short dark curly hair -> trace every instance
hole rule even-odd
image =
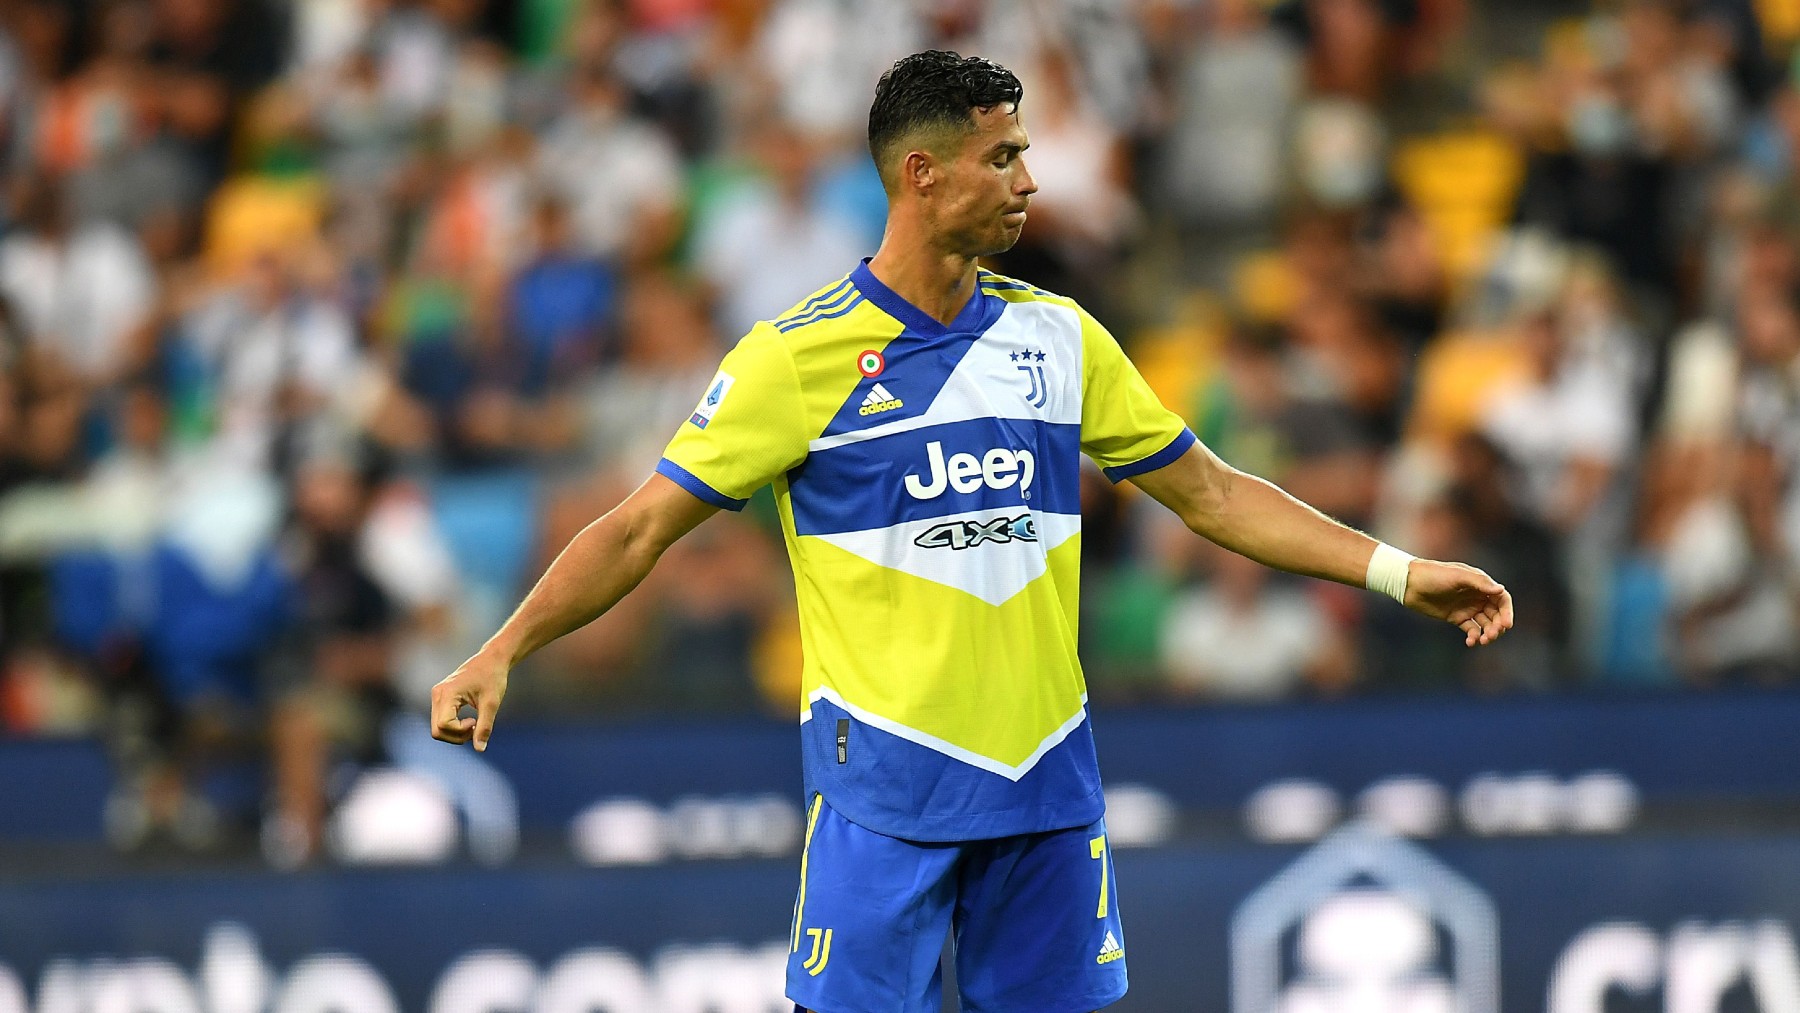
[[[891,160],[896,146],[923,130],[973,131],[972,111],[1009,103],[1016,106],[1022,98],[1022,85],[1014,74],[996,62],[980,57],[963,57],[953,51],[933,50],[910,55],[896,62],[880,79],[869,115],[868,144],[884,183],[893,190]]]

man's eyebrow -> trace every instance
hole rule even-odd
[[[1015,141],[1007,140],[1002,140],[993,145],[989,150],[990,155],[1005,153],[1010,154],[1019,154],[1030,147],[1030,143],[1021,144]]]

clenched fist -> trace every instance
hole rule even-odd
[[[433,687],[431,711],[432,734],[434,738],[459,745],[473,741],[476,751],[485,751],[497,713],[507,689],[510,664],[483,652],[471,657],[449,676]],[[464,706],[475,708],[474,717],[461,716]]]

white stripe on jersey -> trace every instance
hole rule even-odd
[[[810,536],[830,543],[872,563],[961,590],[997,607],[1004,603],[1047,572],[1046,554],[1080,532],[1080,515],[1047,513],[1013,507],[969,512],[905,522],[890,527],[851,532]],[[968,549],[922,547],[915,541],[922,533],[939,526],[972,521],[992,521],[1003,516],[1016,516],[1030,511],[1036,528],[1036,541],[991,542]]]

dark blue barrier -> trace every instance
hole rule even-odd
[[[1267,707],[1101,710],[1093,719],[1102,769],[1109,783],[1136,782],[1159,788],[1186,808],[1235,809],[1260,786],[1286,778],[1306,776],[1350,794],[1384,777],[1415,773],[1455,788],[1479,773],[1546,771],[1566,777],[1597,769],[1614,769],[1629,778],[1648,801],[1792,801],[1800,805],[1800,750],[1793,746],[1794,729],[1800,728],[1800,692],[1476,699],[1452,697]],[[627,794],[665,802],[688,793],[800,792],[797,726],[779,722],[702,720],[576,727],[513,724],[499,729],[487,756],[518,787],[524,823],[560,826],[596,798]]]
[[[85,741],[0,741],[0,838],[61,839],[99,839],[101,832],[104,804],[112,785],[111,765],[98,745]]]
[[[1421,775],[1455,792],[1477,774],[1545,771],[1564,778],[1596,769],[1617,770],[1632,782],[1645,802],[1800,803],[1800,749],[1793,748],[1793,730],[1800,727],[1800,692],[1733,693],[1480,699],[1453,697],[1246,708],[1101,710],[1094,719],[1102,769],[1110,783],[1138,782],[1159,789],[1184,809],[1235,810],[1259,787],[1284,778],[1311,778],[1347,795],[1393,775]],[[685,795],[775,793],[799,798],[798,735],[795,724],[761,719],[685,718],[580,726],[503,720],[485,759],[508,778],[516,792],[526,830],[562,834],[575,814],[602,797],[631,795],[663,804]],[[13,741],[0,746],[0,838],[97,836],[110,773],[97,745]]]
[[[1650,801],[1800,799],[1800,750],[1794,747],[1793,730],[1800,725],[1800,692],[1705,695],[1688,694],[1477,699],[1455,697],[1384,700],[1266,708],[1101,712],[1094,721],[1103,770],[1110,781],[1138,781],[1163,789],[1184,805],[1200,808],[1234,807],[1259,786],[1284,777],[1311,777],[1348,793],[1386,776],[1415,773],[1452,786],[1482,772],[1546,771],[1565,776],[1599,768],[1623,772]]]
[[[1680,988],[1686,1013],[1783,1013],[1799,1000],[1800,836],[1720,836],[1459,840],[1423,849],[1351,829],[1312,849],[1191,845],[1117,853],[1133,994],[1116,1008],[1126,1013],[1306,1010],[1354,987],[1392,1002],[1363,1009],[1484,1013],[1587,1013],[1662,1010],[1665,989]],[[779,980],[796,872],[792,861],[753,861],[585,871],[569,868],[151,876],[0,884],[0,1013],[51,1008],[58,988],[112,994],[114,1011],[253,1009],[347,1013],[489,1013],[520,1008],[538,1013],[782,1013]],[[443,983],[460,981],[462,1004],[435,997]]]

